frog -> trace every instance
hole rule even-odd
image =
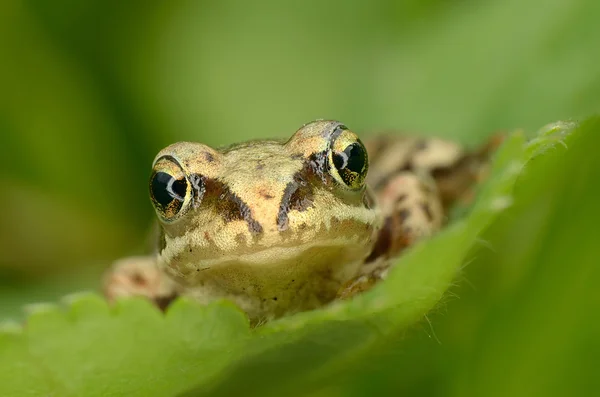
[[[338,300],[353,298],[386,278],[395,258],[416,243],[435,234],[448,222],[448,210],[462,198],[467,197],[484,173],[496,143],[470,151],[454,141],[385,132],[363,142],[358,135],[338,120],[318,120],[302,125],[288,140],[255,140],[215,149],[202,143],[178,142],[164,148],[155,157],[149,182],[149,195],[156,214],[158,228],[154,252],[150,255],[126,257],[115,262],[104,277],[102,290],[110,302],[123,297],[143,296],[164,310],[177,298],[183,296],[204,304],[220,300],[232,301],[246,314],[252,324],[261,324],[280,317],[322,307]]]

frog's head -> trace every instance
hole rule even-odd
[[[316,121],[303,126],[287,142],[255,141],[216,150],[202,144],[185,142],[177,143],[162,150],[155,159],[150,184],[151,198],[163,230],[158,261],[175,276],[192,284],[202,283],[205,278],[218,278],[241,286],[251,284],[261,289],[261,279],[288,282],[322,271],[337,281],[351,277],[365,256],[369,254],[379,223],[379,217],[365,183],[368,166],[367,151],[357,136],[337,121]]]

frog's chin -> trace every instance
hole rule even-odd
[[[365,246],[356,244],[349,247],[345,244],[320,246],[314,244],[292,250],[287,247],[274,247],[241,257],[225,258],[214,262],[212,267],[197,268],[182,279],[182,293],[192,297],[202,303],[209,303],[216,300],[224,299],[232,301],[248,314],[251,320],[278,317],[285,314],[314,309],[334,300],[344,284],[357,276],[362,267],[365,252],[358,249]]]

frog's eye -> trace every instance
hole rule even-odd
[[[359,189],[363,187],[368,169],[368,155],[365,147],[355,134],[347,130],[342,130],[340,134],[335,139],[331,146],[330,157],[330,171],[334,178],[350,189]]]
[[[176,219],[181,212],[188,200],[190,193],[190,185],[183,171],[178,164],[173,161],[166,159],[160,159],[155,165],[150,180],[150,196],[153,204],[157,212],[164,221],[172,221]]]

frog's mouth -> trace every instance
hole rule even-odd
[[[204,269],[234,262],[243,263],[255,266],[275,266],[279,263],[302,258],[306,260],[319,261],[319,252],[323,252],[332,250],[339,251],[357,252],[367,250],[364,248],[360,248],[356,246],[359,242],[357,238],[353,239],[342,237],[331,239],[326,239],[300,244],[275,246],[237,255],[225,255],[212,259],[204,259],[198,263],[201,269]]]
[[[311,272],[326,270],[333,270],[333,274],[344,268],[343,273],[349,272],[354,273],[360,264],[370,252],[370,246],[356,236],[354,238],[344,237],[339,237],[308,242],[303,244],[285,245],[279,245],[241,254],[224,254],[211,257],[204,257],[189,251],[179,255],[173,260],[169,260],[164,254],[159,256],[159,264],[163,267],[173,276],[194,284],[204,279],[231,273],[245,274],[253,277],[278,277],[282,275]]]

